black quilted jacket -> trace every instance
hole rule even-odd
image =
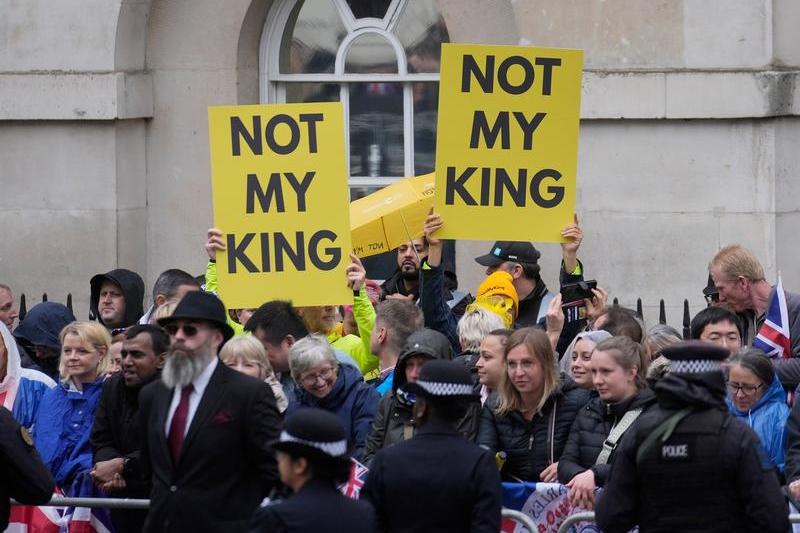
[[[595,465],[596,460],[611,429],[624,415],[628,410],[640,407],[646,408],[655,403],[656,399],[652,391],[645,389],[634,396],[615,404],[608,404],[604,402],[595,394],[587,405],[580,410],[573,424],[565,447],[558,465],[558,475],[560,483],[567,483],[576,475],[590,468],[595,472],[595,485],[603,486],[607,478],[614,455],[612,451],[608,463],[601,465]]]
[[[495,453],[504,451],[507,457],[501,473],[504,480],[539,481],[539,474],[552,463],[558,461],[565,446],[570,429],[578,412],[587,402],[589,398],[587,391],[577,386],[569,377],[562,375],[562,385],[549,397],[542,410],[529,422],[517,411],[504,416],[496,414],[497,397],[494,395],[488,399],[481,414],[477,443]]]

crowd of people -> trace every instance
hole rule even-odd
[[[709,259],[709,306],[692,318],[689,341],[663,323],[649,328],[635,311],[608,303],[609,293],[586,282],[588,268],[577,258],[583,236],[578,220],[563,230],[560,290],[551,291],[541,278],[540,252],[529,242],[497,242],[475,261],[486,268],[486,278],[468,298],[454,298],[453,276],[443,268],[442,218],[431,212],[420,236],[397,249],[397,272],[381,283],[370,279],[360,259],[352,254],[343,281],[354,293],[347,305],[297,307],[289,299],[267,301],[255,309],[230,309],[217,296],[217,253],[225,249],[221,230],[209,229],[205,246],[210,260],[202,277],[172,268],[157,277],[146,309],[144,280],[123,267],[90,278],[90,321],[79,321],[66,306],[48,301],[34,305],[19,324],[11,287],[0,284],[0,397],[4,464],[14,465],[12,480],[2,490],[26,503],[45,503],[56,486],[66,495],[150,498],[149,511],[114,509],[109,517],[115,531],[448,531],[498,532],[501,524],[501,482],[556,482],[566,486],[573,506],[597,511],[598,525],[606,532],[627,531],[636,525],[647,531],[787,531],[789,504],[800,498],[800,403],[792,401],[800,379],[800,296],[770,284],[756,256],[738,244],[724,247]],[[369,469],[358,501],[346,497],[336,488],[351,476],[355,465]],[[8,498],[1,498],[0,529],[8,522]],[[564,287],[577,285],[585,296],[573,302]],[[764,353],[764,338],[785,349]],[[776,325],[771,308],[783,310]]]

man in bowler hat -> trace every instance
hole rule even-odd
[[[277,482],[277,469],[269,443],[279,437],[281,422],[273,393],[266,383],[233,370],[220,362],[217,355],[221,347],[233,334],[223,305],[212,293],[190,292],[178,304],[172,316],[158,321],[170,336],[170,347],[160,380],[145,386],[140,397],[140,425],[143,435],[141,464],[152,483],[150,508],[144,530],[150,532],[210,532],[243,530],[253,512]]]
[[[374,505],[378,522],[378,531],[407,532],[497,533],[501,524],[501,496],[499,471],[491,454],[463,437],[456,429],[456,424],[463,416],[470,401],[477,401],[470,376],[465,366],[455,361],[432,360],[423,367],[416,382],[404,385],[405,391],[416,396],[413,409],[414,422],[418,428],[413,438],[379,451],[372,462],[362,495]]]

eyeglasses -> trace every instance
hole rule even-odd
[[[170,323],[162,327],[169,336],[174,336],[182,329],[186,337],[193,337],[203,328],[192,324],[187,324],[179,325],[174,323]]]
[[[732,396],[733,395],[740,391],[745,395],[748,396],[754,395],[764,384],[755,385],[747,384],[741,384],[733,382],[728,382],[727,386]]]
[[[112,329],[110,333],[112,337],[114,337],[121,334],[125,334],[129,328],[125,327],[121,327],[123,328],[116,328]]]
[[[306,376],[301,377],[301,382],[303,385],[310,386],[314,385],[320,378],[324,381],[328,380],[333,376],[334,370],[331,366],[317,373],[305,375]]]

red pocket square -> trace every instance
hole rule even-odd
[[[232,421],[232,416],[230,412],[226,410],[219,410],[214,416],[212,422],[214,424],[226,424]]]

